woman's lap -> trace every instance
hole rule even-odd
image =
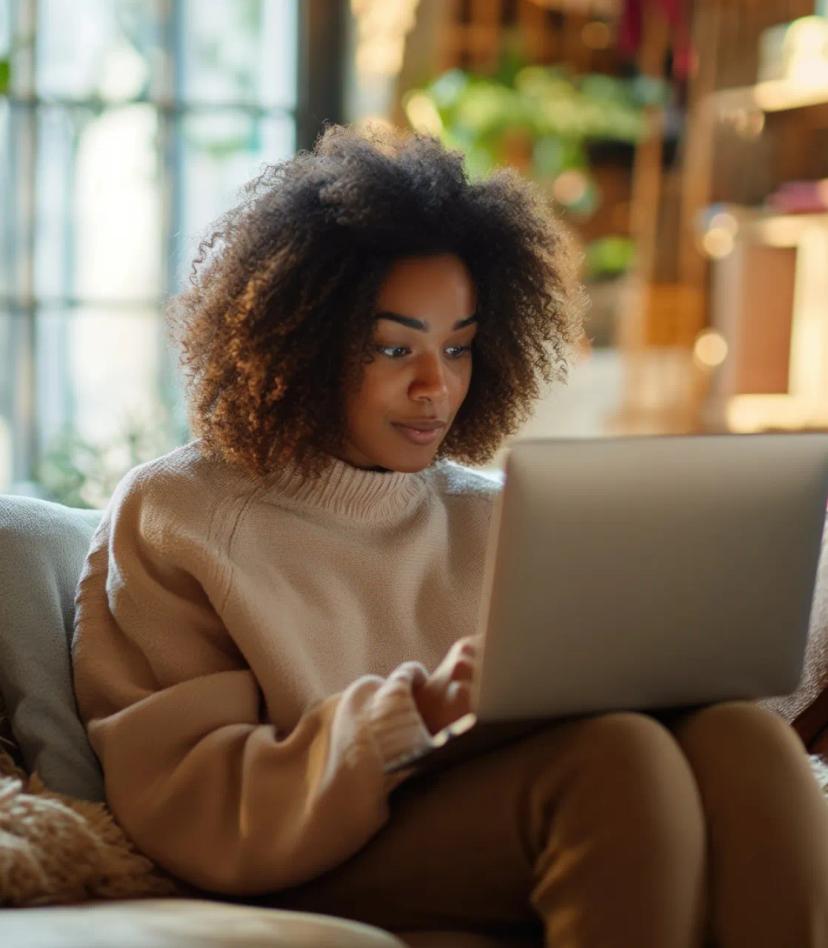
[[[573,767],[587,769],[577,758],[591,754],[595,802],[592,808],[598,820],[614,796],[612,762],[606,751],[589,747],[599,719],[644,720],[642,715],[607,715],[557,724],[445,770],[409,780],[391,795],[389,822],[363,849],[341,866],[306,885],[274,896],[272,904],[344,915],[397,930],[436,927],[475,927],[490,931],[498,927],[539,926],[529,898],[537,883],[536,858],[543,845],[541,825],[547,816],[537,811],[545,797],[532,792],[542,775],[559,770],[562,782]],[[658,725],[647,717],[648,748]]]
[[[389,823],[345,864],[305,885],[269,898],[269,904],[354,918],[397,931],[438,928],[493,931],[540,930],[539,907],[547,907],[546,922],[558,910],[598,913],[594,928],[636,924],[628,904],[637,903],[636,913],[646,912],[640,893],[651,891],[652,880],[678,872],[684,878],[664,884],[663,894],[651,897],[661,905],[665,933],[687,901],[684,929],[691,930],[706,911],[704,894],[706,818],[702,803],[709,770],[720,777],[728,769],[727,748],[735,740],[749,746],[748,733],[761,736],[756,749],[742,749],[746,760],[765,741],[781,742],[781,768],[795,771],[796,746],[785,747],[787,737],[765,711],[755,714],[748,705],[735,704],[717,709],[659,714],[656,718],[639,714],[608,714],[556,724],[506,746],[438,772],[408,780],[391,795]],[[596,850],[580,867],[566,868],[567,854],[592,847],[595,839]]]
[[[533,883],[531,859],[516,829],[518,822],[511,811],[519,804],[515,775],[515,764],[527,739],[436,772],[410,778],[391,795],[389,819],[381,831],[347,862],[304,886],[274,896],[275,905],[340,914],[396,930],[461,926],[475,916],[481,928],[538,924],[527,898]]]

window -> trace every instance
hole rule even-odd
[[[188,433],[174,355],[169,352],[162,316],[164,301],[183,284],[198,242],[208,224],[234,202],[239,189],[262,165],[289,157],[297,146],[299,29],[298,0],[9,0],[0,8],[0,289],[0,490],[27,489],[70,503],[101,505],[126,468],[186,440]]]

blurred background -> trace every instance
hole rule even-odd
[[[581,437],[656,433],[828,429],[828,3],[823,0],[0,0],[0,492],[30,493],[78,506],[101,506],[125,470],[189,439],[180,381],[163,326],[163,303],[186,279],[198,239],[260,167],[311,146],[324,122],[381,122],[425,131],[464,151],[471,176],[508,164],[539,183],[578,236],[591,306],[567,384],[548,391],[520,435]]]

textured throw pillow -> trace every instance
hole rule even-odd
[[[811,615],[803,675],[797,690],[791,695],[767,700],[761,703],[778,713],[794,727],[808,749],[815,753],[826,753],[828,746],[823,749],[825,739],[822,735],[828,732],[828,521],[824,533]]]
[[[144,898],[190,891],[189,887],[179,885],[139,852],[125,835],[104,803],[87,801],[47,790],[36,775],[30,777],[16,767],[9,756],[0,752],[0,907],[39,906],[107,899]],[[112,944],[122,942],[114,936]],[[34,946],[36,940],[25,942]]]
[[[49,789],[90,800],[104,799],[103,784],[98,764],[78,716],[72,686],[70,655],[75,588],[93,532],[101,516],[98,511],[82,511],[28,497],[0,496],[0,691],[12,731],[28,772],[37,772]]]

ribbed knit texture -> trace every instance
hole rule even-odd
[[[335,460],[319,480],[309,480],[287,467],[258,484],[230,465],[203,457],[196,442],[128,473],[117,489],[93,541],[78,588],[73,656],[78,706],[104,770],[108,800],[121,825],[147,854],[179,877],[213,891],[240,894],[271,892],[312,878],[352,856],[387,820],[387,795],[401,778],[385,776],[385,764],[431,740],[412,698],[412,687],[437,665],[455,639],[476,632],[486,540],[497,483],[455,465],[442,462],[419,474],[365,471]]]

